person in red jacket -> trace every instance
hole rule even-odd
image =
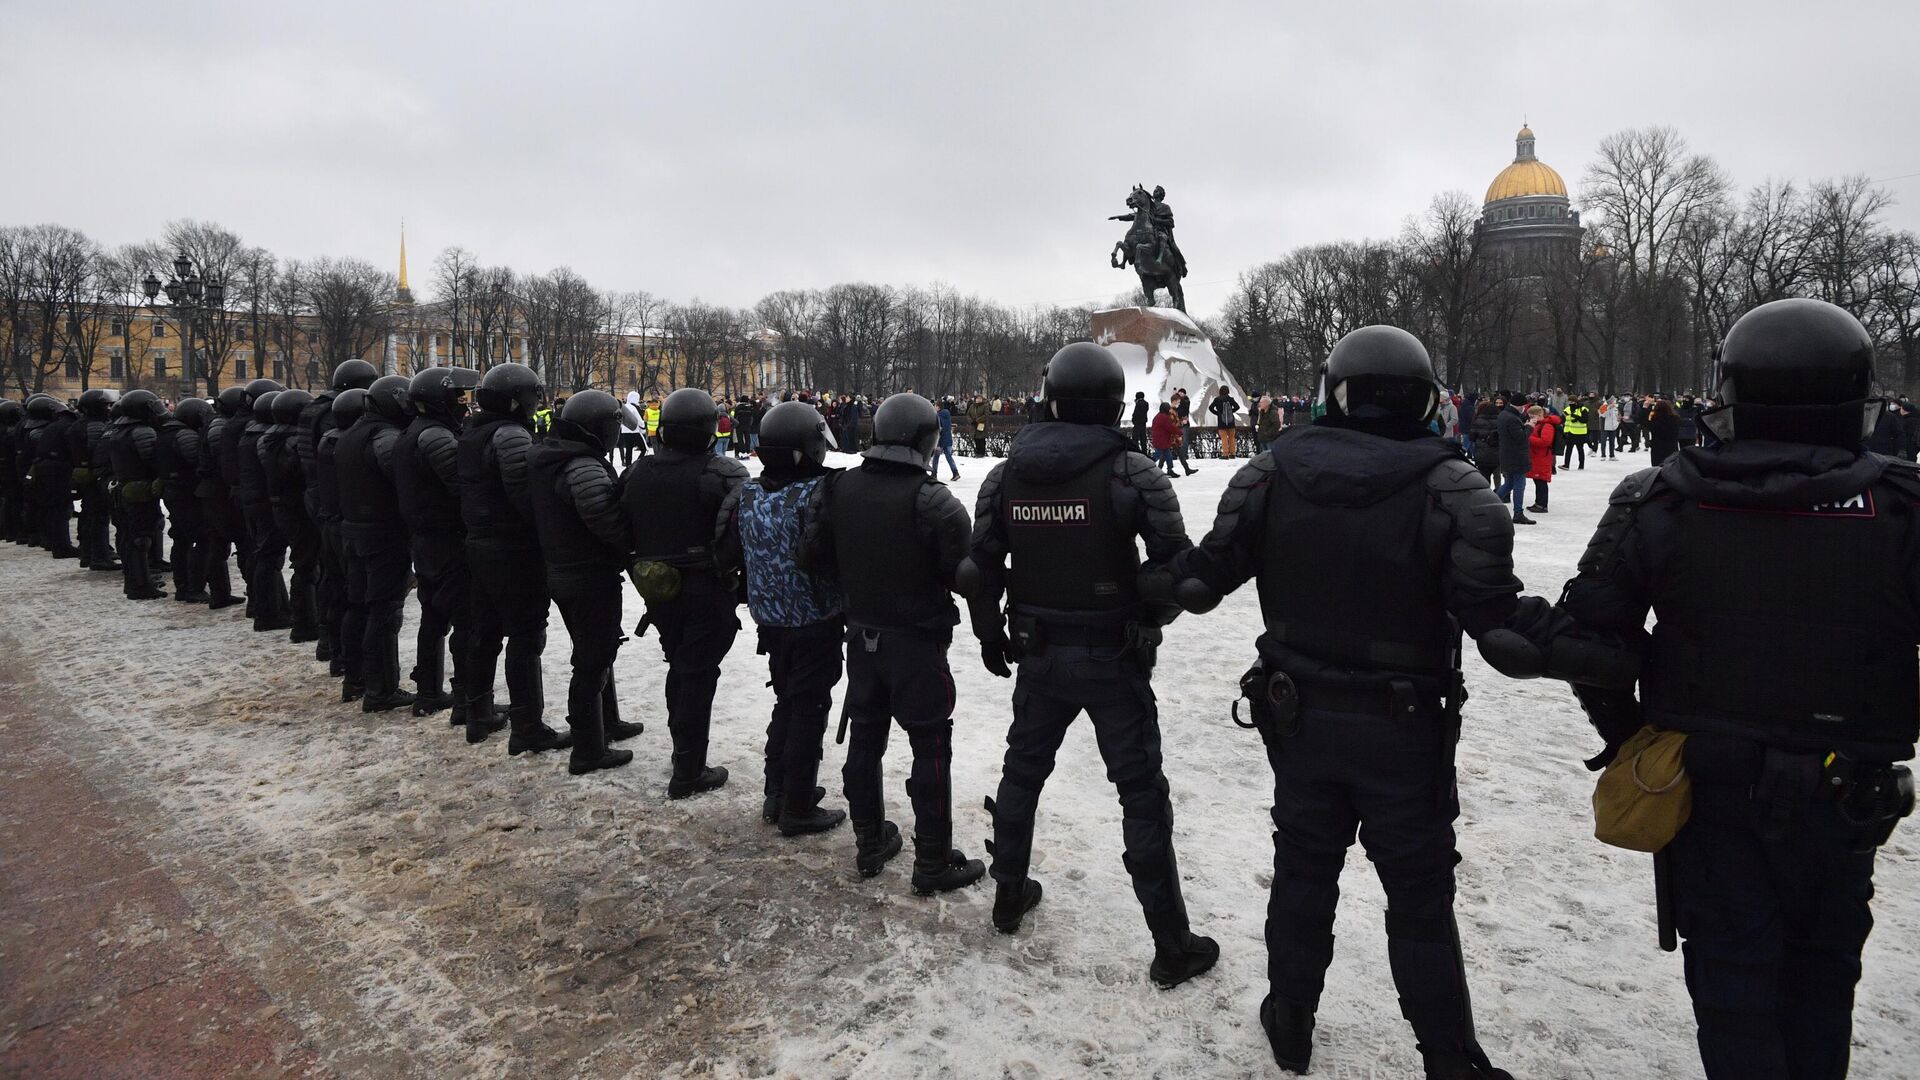
[[[1527,508],[1530,513],[1547,514],[1549,486],[1555,469],[1554,443],[1558,427],[1562,421],[1562,417],[1549,413],[1540,405],[1529,407],[1529,443],[1530,463],[1527,478],[1534,481],[1537,494],[1534,505]]]
[[[1181,438],[1180,426],[1170,404],[1162,402],[1151,423],[1150,437],[1155,463],[1164,467],[1167,475],[1172,478],[1178,475],[1174,469],[1174,451]]]

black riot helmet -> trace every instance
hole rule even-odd
[[[865,458],[909,464],[925,469],[932,457],[939,433],[939,416],[932,403],[914,393],[897,393],[883,400],[873,413],[873,445],[863,453]]]
[[[135,389],[121,396],[117,404],[118,413],[131,423],[152,423],[165,418],[167,409],[158,396],[144,389]]]
[[[529,366],[515,362],[493,365],[485,374],[475,392],[475,398],[480,407],[489,412],[529,422],[545,401],[545,387],[539,376]]]
[[[189,428],[195,430],[204,430],[213,420],[213,408],[204,398],[190,397],[178,403],[173,410],[173,417]]]
[[[1043,400],[1049,418],[1071,423],[1104,426],[1116,426],[1125,403],[1125,373],[1118,360],[1107,347],[1090,342],[1073,342],[1058,350],[1049,361],[1043,373]]]
[[[337,393],[354,388],[366,389],[379,375],[377,369],[369,362],[357,358],[343,361],[333,369],[330,382],[330,389]]]
[[[368,407],[374,413],[394,423],[405,424],[411,412],[408,397],[409,380],[405,376],[387,375],[375,380],[366,390]]]
[[[270,425],[274,423],[272,408],[273,402],[281,391],[277,390],[271,390],[260,394],[253,399],[251,407],[253,421],[262,425]]]
[[[706,391],[695,388],[682,388],[668,395],[659,408],[657,427],[659,437],[665,445],[681,450],[700,451],[709,449],[715,439],[718,409],[712,398]]]
[[[114,405],[121,397],[119,391],[107,388],[92,388],[83,392],[78,399],[78,409],[81,414],[91,419],[106,419],[111,415]]]
[[[240,386],[230,386],[223,389],[216,398],[215,407],[217,413],[223,417],[231,417],[239,414],[248,407],[248,396],[245,388]]]
[[[555,422],[555,434],[563,438],[575,438],[595,448],[602,454],[609,454],[617,445],[622,425],[620,403],[608,392],[597,390],[584,390],[571,395]]]
[[[257,378],[246,384],[245,391],[250,402],[256,400],[261,396],[268,393],[276,392],[284,388],[278,381],[268,378]]]
[[[42,393],[30,396],[23,406],[26,418],[43,421],[52,419],[60,410],[60,403],[49,395]]]
[[[1394,419],[1426,423],[1438,407],[1438,386],[1431,358],[1419,339],[1406,331],[1386,324],[1361,327],[1340,338],[1322,366],[1320,401],[1330,415],[1366,419]]]
[[[823,464],[827,451],[838,448],[825,420],[813,405],[796,400],[778,404],[763,416],[759,426],[761,458],[767,469],[775,472],[792,471],[809,461],[815,465]]]
[[[1737,437],[1855,448],[1872,430],[1878,402],[1868,400],[1874,376],[1872,342],[1866,330],[1852,314],[1833,304],[1811,299],[1786,299],[1763,304],[1742,315],[1728,331],[1718,353],[1714,380],[1722,406],[1702,413],[1700,419],[1719,438],[1730,441]]]
[[[446,366],[433,366],[419,370],[411,379],[408,389],[408,399],[417,414],[457,423],[465,415],[467,393],[480,384],[480,374],[476,369]]]
[[[11,427],[23,421],[25,417],[25,410],[22,403],[8,399],[0,399],[0,427]]]
[[[343,431],[358,421],[365,411],[369,392],[360,388],[350,388],[339,393],[334,399],[331,405],[331,412],[335,428]]]
[[[273,423],[281,425],[297,425],[302,411],[313,401],[312,395],[307,391],[296,389],[288,389],[272,395],[271,415]]]

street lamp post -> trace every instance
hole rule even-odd
[[[171,263],[172,275],[162,283],[151,270],[140,285],[149,307],[159,312],[158,296],[164,293],[183,341],[183,372],[191,383],[194,374],[189,368],[199,360],[196,341],[206,318],[224,306],[225,281],[203,276],[190,257],[179,252]],[[211,389],[213,376],[210,370],[206,374]]]

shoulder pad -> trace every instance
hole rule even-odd
[[[728,457],[712,457],[706,470],[728,479],[747,479],[750,474],[748,469],[738,461]]]
[[[1426,478],[1428,489],[1433,492],[1449,492],[1488,487],[1488,482],[1473,463],[1463,458],[1449,458],[1432,467]]]
[[[1620,482],[1610,496],[1609,501],[1610,505],[1637,505],[1650,499],[1662,485],[1663,467],[1651,467],[1634,472]]]
[[[1920,463],[1913,462],[1897,458],[1887,459],[1886,468],[1879,478],[1910,498],[1920,502]]]

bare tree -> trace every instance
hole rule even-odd
[[[468,362],[473,364],[477,350],[472,337],[472,319],[482,286],[480,266],[474,256],[456,245],[443,251],[434,263],[434,283],[436,302],[444,307],[447,316],[448,336],[447,363],[456,362],[456,344],[464,344]]]
[[[233,349],[241,319],[230,305],[230,297],[213,304],[210,293],[203,293],[203,302],[195,308],[198,317],[189,321],[183,344],[182,377],[203,379],[208,397],[218,393],[221,377]],[[169,249],[192,258],[203,284],[231,288],[250,250],[236,234],[214,223],[182,219],[166,225],[163,244]]]
[[[361,259],[318,258],[305,269],[303,292],[319,336],[319,364],[329,368],[349,358],[364,358],[374,346],[382,342],[392,325],[392,302],[397,286],[394,276]]]

